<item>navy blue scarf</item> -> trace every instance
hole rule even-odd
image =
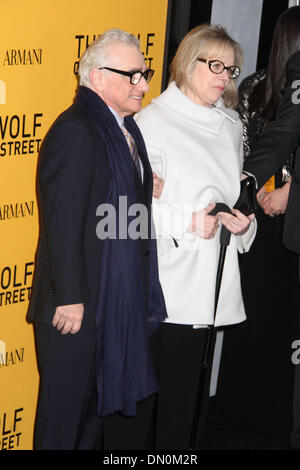
[[[135,415],[137,402],[158,391],[149,345],[149,336],[166,317],[166,309],[158,275],[156,240],[149,237],[149,248],[151,259],[149,263],[149,291],[148,302],[146,306],[142,280],[140,239],[120,239],[104,239],[102,248],[98,305],[96,314],[97,332],[97,362],[98,414],[104,416],[119,411],[125,415]],[[115,118],[107,106],[97,94],[85,87],[79,87],[76,102],[87,111],[106,145],[112,177],[106,202],[112,204],[116,210],[118,235],[118,212],[120,196],[127,196],[127,206],[137,203],[133,161],[123,134]],[[125,126],[134,138],[140,153],[147,155],[143,138],[133,118],[129,116],[124,119]],[[151,230],[151,209],[152,184],[148,193],[149,235]]]

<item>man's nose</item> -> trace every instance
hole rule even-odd
[[[140,81],[137,86],[139,87],[139,89],[146,93],[147,92],[148,92],[150,88],[144,76],[143,75]]]

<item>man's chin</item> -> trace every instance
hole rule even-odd
[[[131,106],[131,114],[138,113],[142,108],[142,102],[138,103],[138,101],[135,105]]]

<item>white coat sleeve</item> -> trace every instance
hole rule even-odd
[[[152,198],[152,204],[153,216],[157,238],[167,239],[173,243],[180,240],[190,224],[192,218],[191,213],[187,212],[182,204],[169,200],[168,195],[168,186],[176,183],[168,180],[166,159],[161,148],[148,144],[147,149],[148,155],[153,172],[155,173],[164,180],[164,186],[160,199]]]

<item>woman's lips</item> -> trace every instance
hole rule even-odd
[[[223,92],[225,89],[225,87],[220,85],[217,85],[214,87]]]

